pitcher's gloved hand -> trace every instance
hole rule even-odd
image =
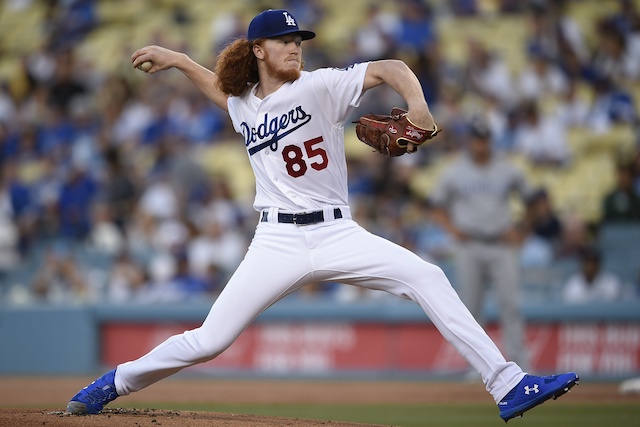
[[[356,123],[356,132],[358,139],[376,150],[386,156],[394,157],[403,155],[408,152],[415,152],[419,146],[432,139],[441,131],[435,124],[433,129],[424,129],[416,125],[409,120],[407,116],[408,112],[402,109],[396,107],[391,110],[390,115],[369,114],[361,117]]]

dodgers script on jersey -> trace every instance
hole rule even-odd
[[[363,93],[364,79],[368,63],[360,63],[346,69],[321,69],[311,72],[302,72],[299,79],[285,84],[275,92],[261,100],[255,94],[256,86],[240,97],[229,97],[228,108],[235,130],[243,136],[249,157],[256,179],[256,195],[254,207],[257,211],[274,206],[284,211],[297,212],[312,209],[321,209],[325,205],[343,206],[348,204],[347,171],[344,150],[344,124],[353,108],[358,106]]]

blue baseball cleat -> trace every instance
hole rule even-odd
[[[500,412],[500,417],[506,422],[510,419],[522,416],[527,411],[551,398],[556,399],[567,392],[580,381],[576,373],[571,372],[563,374],[543,377],[530,375],[526,375],[517,386],[512,389],[498,404]]]
[[[115,375],[115,369],[108,372],[94,381],[89,385],[78,392],[70,401],[67,406],[67,411],[72,414],[76,415],[93,414],[97,414],[102,411],[104,406],[118,397],[114,381]]]

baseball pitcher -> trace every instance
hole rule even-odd
[[[244,143],[256,180],[255,209],[260,212],[260,219],[246,256],[218,298],[201,326],[170,338],[139,359],[121,364],[92,383],[72,398],[67,408],[72,414],[99,413],[109,401],[142,389],[189,366],[210,360],[221,354],[258,315],[283,297],[310,283],[330,281],[385,291],[419,304],[439,330],[480,374],[487,389],[499,406],[501,418],[508,420],[549,399],[561,395],[579,381],[575,373],[544,377],[528,376],[516,363],[507,361],[461,301],[440,268],[424,261],[406,249],[368,232],[352,220],[348,202],[344,136],[344,124],[367,90],[385,83],[397,91],[407,102],[407,112],[393,111],[389,117],[362,119],[358,137],[387,156],[399,151],[411,152],[438,132],[417,78],[404,62],[388,60],[357,64],[343,69],[327,68],[309,72],[302,70],[302,42],[316,36],[313,32],[300,29],[295,18],[287,10],[267,10],[252,18],[247,35],[232,42],[219,55],[214,72],[195,63],[187,55],[156,46],[143,47],[132,54],[133,67],[143,64],[149,74],[175,67],[186,75],[211,101],[230,115],[234,127]]]

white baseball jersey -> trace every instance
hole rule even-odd
[[[262,99],[255,95],[256,86],[240,97],[228,97],[228,108],[235,130],[243,136],[256,179],[256,195],[254,206],[257,211],[274,206],[284,211],[297,212],[321,208],[327,205],[348,205],[347,171],[344,150],[344,123],[353,108],[358,106],[363,93],[364,79],[368,63],[362,63],[343,69],[321,69],[311,72],[302,72],[299,79],[285,84],[275,92]]]

